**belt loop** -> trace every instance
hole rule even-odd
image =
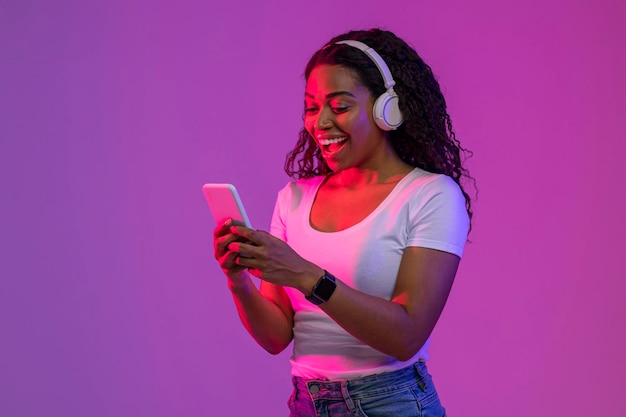
[[[425,393],[426,391],[426,386],[419,368],[419,361],[413,365],[414,368],[416,381],[420,389]]]
[[[342,395],[350,412],[353,412],[356,408],[356,407],[349,393],[347,385],[348,385],[348,381],[341,381],[341,387]]]

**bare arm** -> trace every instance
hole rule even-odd
[[[371,347],[402,360],[408,360],[422,347],[432,331],[442,311],[448,296],[458,267],[459,259],[456,255],[426,248],[411,247],[406,249],[402,259],[393,296],[390,301],[360,292],[342,283],[338,276],[337,287],[329,301],[320,305],[323,310],[349,333]],[[276,285],[293,287],[308,295],[323,272],[322,268],[301,258],[285,243],[264,232],[235,226],[234,233],[253,241],[254,245],[236,242],[230,245],[232,250],[248,255],[253,258],[237,258],[237,264],[250,268],[251,273]]]
[[[280,287],[267,283],[262,283],[260,292],[254,284],[248,271],[235,263],[239,254],[228,250],[228,245],[239,238],[229,232],[230,223],[216,227],[214,234],[214,248],[215,256],[228,279],[228,285],[233,297],[241,322],[250,334],[264,349],[273,354],[279,353],[287,347],[293,338],[293,313],[290,302],[284,290]]]
[[[431,333],[442,311],[450,291],[460,259],[456,255],[426,248],[410,247],[405,250],[402,260],[394,293],[391,301],[368,295],[353,289],[342,283],[339,284],[329,301],[319,306],[348,332],[371,347],[395,357],[400,360],[407,360],[414,356],[424,344]]]

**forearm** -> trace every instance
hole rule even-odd
[[[399,303],[372,296],[353,289],[338,280],[336,289],[329,301],[319,305],[336,323],[357,339],[377,350],[401,360],[407,360],[414,356],[426,341],[432,329],[412,319],[403,306]]]
[[[410,247],[406,249],[401,263],[392,298],[388,300],[366,294],[352,288],[337,279],[337,287],[328,301],[319,305],[324,311],[349,333],[366,344],[382,352],[395,357],[400,360],[408,360],[418,352],[430,335],[444,307],[455,276],[460,257],[449,253],[423,248]],[[313,288],[309,277],[306,284],[301,290],[306,294],[307,288]]]
[[[377,350],[401,360],[408,360],[422,347],[433,328],[411,316],[401,303],[387,300],[358,291],[341,282],[338,276],[337,286],[330,300],[320,305],[320,308],[349,333],[366,344]],[[305,295],[309,295],[320,277],[325,270],[307,260],[297,273],[293,272],[285,275],[290,277],[283,280],[278,284],[296,288]],[[256,332],[249,327],[256,323],[247,323],[243,317],[242,320],[253,336]],[[259,334],[264,334],[267,329],[259,329]],[[271,351],[263,342],[257,339],[267,350]],[[250,311],[248,315],[257,313]],[[290,340],[292,335],[290,327]]]
[[[292,320],[286,316],[284,312],[274,303],[262,295],[250,278],[247,272],[243,272],[248,278],[235,285],[230,281],[229,285],[235,305],[242,323],[250,334],[264,349],[273,354],[279,353],[287,347],[293,338],[293,327]]]

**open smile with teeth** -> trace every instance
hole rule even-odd
[[[320,145],[326,146],[331,144],[343,142],[347,140],[347,137],[337,137],[339,138],[326,139],[322,139],[319,141]]]
[[[324,152],[329,153],[333,153],[338,151],[342,148],[344,143],[348,140],[348,136],[340,137],[325,139],[319,139],[319,145],[322,146]]]

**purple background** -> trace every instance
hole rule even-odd
[[[330,37],[349,29],[383,26],[411,42],[439,76],[459,139],[476,154],[468,163],[480,189],[473,232],[447,307],[433,335],[430,367],[450,416],[625,415],[626,352],[623,251],[626,231],[624,189],[619,173],[626,154],[624,130],[626,7],[621,0],[587,1],[564,0],[386,1],[365,6],[362,1],[268,2],[142,1],[0,0],[0,198],[0,416],[287,416],[286,400],[290,392],[288,351],[276,357],[263,352],[240,326],[225,280],[211,254],[213,222],[200,189],[203,182],[233,182],[239,189],[254,225],[267,229],[276,191],[288,180],[281,167],[301,125],[303,87],[302,72],[308,57]]]

